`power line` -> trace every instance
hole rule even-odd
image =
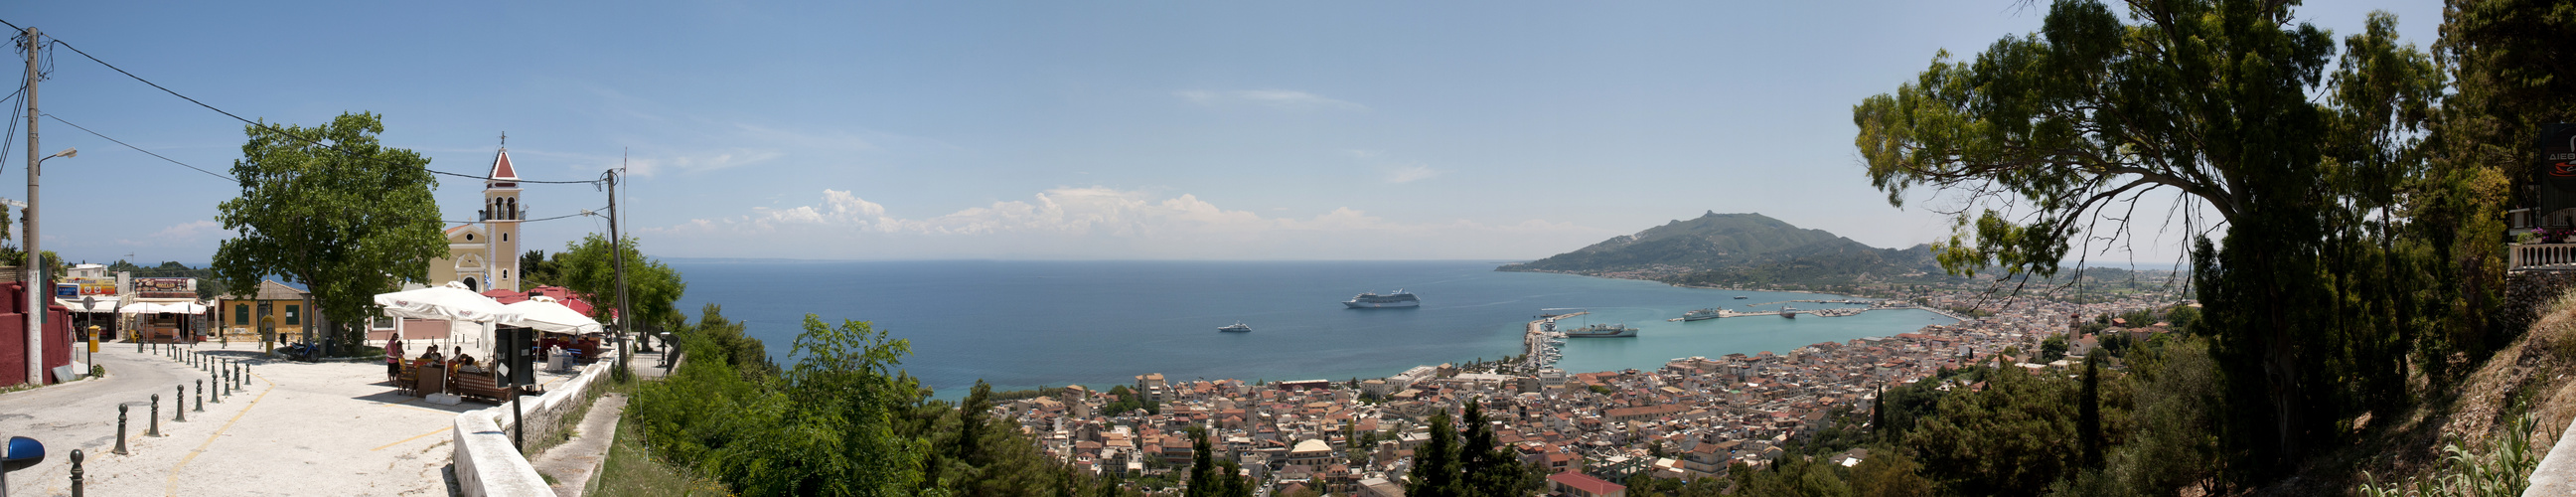
[[[138,81],[199,106],[219,113],[237,120],[311,145],[320,146],[337,150],[346,155],[362,157],[366,156],[341,148],[336,144],[326,145],[318,141],[290,133],[266,123],[247,119],[180,93],[141,77],[96,57],[57,37],[51,37],[51,44],[72,49],[75,53]],[[431,173],[465,178],[487,180],[492,179],[488,177],[441,171],[423,166],[423,170]],[[549,184],[584,184],[593,183],[597,180],[575,181],[558,181],[526,180],[522,179],[515,182]]]
[[[234,177],[217,173],[178,161],[121,141],[74,123],[69,122],[60,118],[56,115],[44,112],[43,117],[51,118],[58,122],[71,126],[99,137],[126,147],[199,172],[237,183],[238,179]]]
[[[517,222],[526,223],[555,220],[581,216],[593,216],[597,215],[597,209],[586,209],[573,214],[569,214],[545,218],[522,220],[516,220]],[[443,220],[444,223],[468,224],[487,222],[489,221],[461,221]]]

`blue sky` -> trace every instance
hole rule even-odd
[[[586,180],[626,158],[633,171],[626,224],[655,256],[829,259],[1534,259],[1705,211],[1760,213],[1882,247],[1912,246],[1945,233],[1941,218],[1918,207],[1892,208],[1867,183],[1852,147],[1851,104],[1911,80],[1941,48],[1970,56],[2000,37],[2033,31],[2045,6],[1986,1],[1706,2],[883,3],[643,2],[571,5],[547,2],[64,2],[11,5],[0,18],[35,28],[155,82],[246,117],[313,125],[347,110],[383,113],[388,144],[427,153],[438,170],[480,174],[504,131],[523,178]],[[81,148],[81,156],[46,163],[44,246],[77,260],[205,261],[226,232],[210,220],[236,186],[44,120],[42,149]],[[191,165],[222,171],[239,155],[243,126],[57,48],[40,103],[46,112]],[[2300,15],[2339,34],[2356,32],[2369,9],[2392,10],[2410,41],[2429,47],[2441,16],[2438,1],[2311,4]],[[530,186],[522,201],[536,218],[604,207],[604,195],[585,185]],[[530,224],[531,247],[553,247],[605,226],[591,217]],[[443,177],[439,197],[449,219],[470,219],[481,185]],[[23,199],[24,151],[13,148],[0,174],[0,196]],[[2170,238],[2141,241],[2141,262],[2173,259]]]

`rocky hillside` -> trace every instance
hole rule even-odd
[[[1615,237],[1578,250],[1530,262],[1502,266],[1497,270],[1551,272],[1643,278],[1673,283],[1725,286],[1766,285],[1806,286],[1876,281],[1943,278],[1926,245],[1902,249],[1879,249],[1822,230],[1801,228],[1757,213],[1721,214],[1710,212],[1698,218],[1674,221],[1632,234]]]

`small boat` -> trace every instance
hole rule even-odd
[[[1746,296],[1734,296],[1733,299],[1740,300],[1748,299],[1750,297]]]
[[[1249,332],[1253,330],[1247,325],[1240,322],[1229,326],[1218,327],[1218,331],[1225,332]]]
[[[1705,308],[1686,312],[1681,320],[1686,322],[1707,320],[1722,317],[1722,311],[1714,308]]]

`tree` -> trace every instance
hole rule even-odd
[[[549,270],[557,271],[561,286],[594,299],[594,317],[605,321],[615,306],[617,276],[614,255],[606,237],[595,233],[568,244],[566,251],[555,255]],[[679,314],[674,305],[686,290],[686,284],[678,272],[660,261],[647,259],[638,247],[638,241],[630,236],[617,248],[623,251],[626,270],[627,295],[639,323],[659,323]]]
[[[307,287],[318,311],[329,319],[326,335],[341,343],[357,343],[357,324],[381,311],[371,296],[395,290],[403,282],[426,282],[428,260],[445,255],[447,248],[432,191],[437,181],[426,168],[430,160],[409,150],[383,147],[376,138],[385,130],[378,116],[370,113],[344,114],[319,127],[252,125],[245,128],[249,138],[230,172],[239,180],[240,196],[218,204],[217,220],[237,235],[221,242],[212,260],[216,279],[228,288],[256,288],[262,277],[275,274]]]
[[[2450,311],[2428,317],[2426,344],[2445,348],[2431,352],[2444,356],[2453,351],[2478,354],[2509,342],[2511,335],[2527,330],[2528,314],[2503,312],[2505,261],[2495,235],[2505,230],[2506,209],[2537,206],[2540,176],[2533,166],[2532,143],[2544,124],[2576,122],[2576,77],[2576,52],[2561,42],[2576,37],[2576,16],[2564,2],[2553,0],[2450,0],[2434,54],[2448,72],[2452,90],[2435,113],[2427,146],[2431,167],[2420,180],[2425,186],[2411,193],[2422,198],[2410,213],[2419,223],[2431,260],[2445,262],[2426,266],[2433,281],[2452,282],[2429,290],[2437,294],[2434,309]],[[2426,365],[2439,368],[2453,363],[2445,361]],[[2473,368],[2477,361],[2455,363]]]
[[[560,271],[557,267],[558,263],[554,260],[549,258],[546,252],[542,250],[529,250],[520,256],[519,265],[521,279],[527,286],[560,286]]]
[[[1944,268],[1964,275],[1995,267],[2004,275],[2052,276],[2070,256],[2093,254],[2097,242],[2130,233],[2133,209],[2146,194],[2171,194],[2193,239],[2194,275],[2233,398],[2228,437],[2258,479],[2282,468],[2335,433],[2335,422],[2396,400],[2384,393],[2403,386],[2403,322],[2372,297],[2412,299],[2436,279],[2407,275],[2406,244],[2388,239],[2404,232],[2384,227],[2393,195],[2421,162],[2408,133],[2420,122],[2418,109],[2440,84],[2419,67],[2370,72],[2356,63],[2327,80],[2336,47],[2326,30],[2292,22],[2294,2],[2215,0],[2130,3],[2131,26],[2098,1],[2061,0],[2052,6],[2038,34],[1999,40],[1972,62],[1952,62],[1944,52],[1917,81],[1854,106],[1857,142],[1874,184],[1900,206],[1908,188],[1922,184],[1962,196],[1966,206],[1952,211],[1954,234],[1935,249]],[[2412,45],[2394,44],[2393,18],[2374,16],[2372,32],[2354,37],[2347,60],[2418,64]],[[2224,249],[2200,233],[2223,228]]]
[[[2080,393],[2081,403],[2079,410],[2076,429],[2082,456],[2082,466],[2095,469],[2101,465],[2106,443],[2102,426],[2099,354],[2086,357]]]
[[[1468,495],[1460,478],[1463,468],[1457,456],[1458,448],[1457,431],[1445,409],[1434,414],[1430,421],[1429,439],[1417,449],[1404,494],[1413,497],[1463,497]]]

